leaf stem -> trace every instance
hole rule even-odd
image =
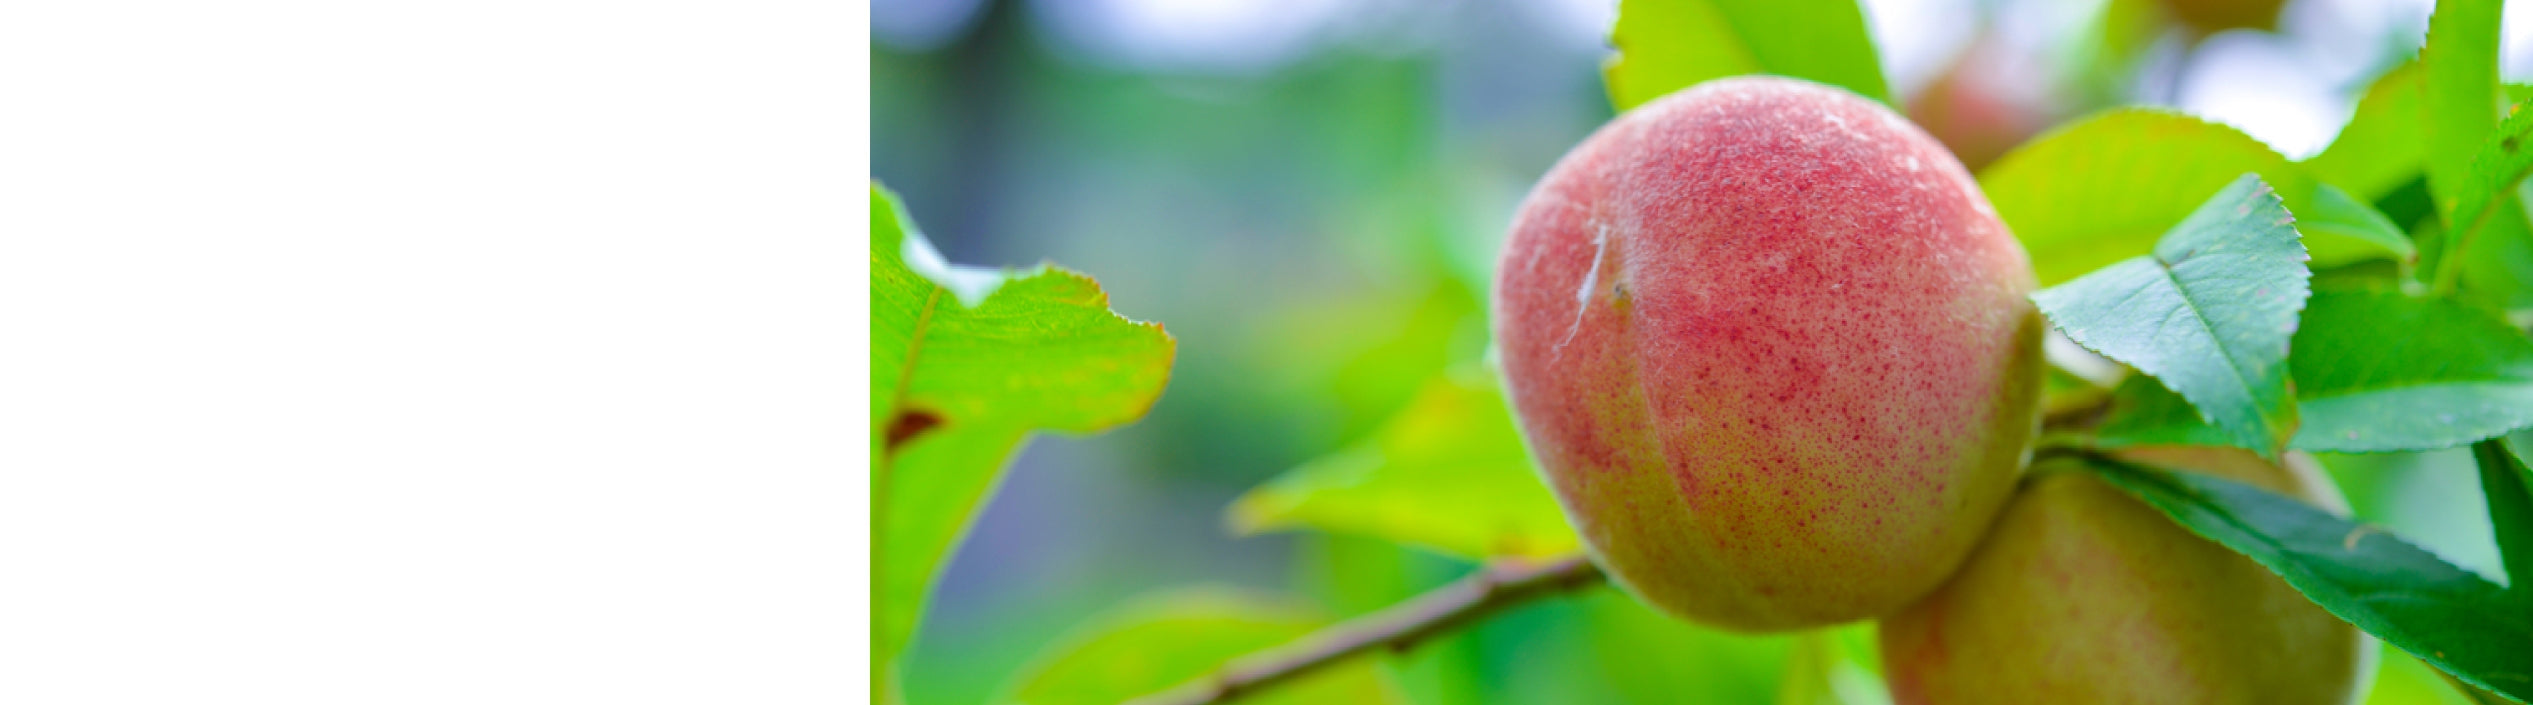
[[[1579,554],[1539,563],[1504,562],[1488,565],[1468,577],[1383,610],[1335,625],[1284,647],[1236,659],[1212,675],[1177,688],[1132,701],[1132,705],[1203,705],[1226,702],[1306,675],[1356,656],[1383,650],[1400,654],[1427,640],[1518,605],[1600,584],[1606,577],[1587,557]]]

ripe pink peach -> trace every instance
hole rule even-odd
[[[1563,158],[1526,198],[1514,222],[1494,286],[1494,325],[1509,395],[1542,474],[1602,568],[1638,598],[1677,617],[1743,631],[1781,630],[1861,619],[1894,611],[1933,589],[1960,564],[2010,492],[2037,425],[2041,320],[2026,297],[2036,284],[2026,257],[1965,170],[1939,143],[1885,107],[1837,89],[1791,79],[1752,77],[1710,82],[1639,107],[1607,125]]]

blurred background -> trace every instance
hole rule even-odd
[[[1095,438],[1041,437],[1026,445],[945,573],[906,666],[906,693],[916,705],[987,703],[1035,655],[1092,616],[1139,594],[1191,585],[1225,585],[1290,596],[1338,616],[1369,611],[1467,572],[1468,563],[1365,539],[1320,535],[1233,536],[1222,510],[1245,489],[1359,440],[1444,369],[1484,357],[1486,291],[1496,245],[1525,188],[1612,113],[1598,74],[1617,0],[875,0],[872,9],[872,167],[950,261],[991,266],[1053,261],[1097,276],[1120,314],[1164,323],[1180,344],[1171,384],[1147,420]],[[2327,146],[2372,78],[2416,53],[2430,13],[2430,0],[2258,0],[2167,5],[2155,0],[1867,0],[1864,8],[1892,87],[1913,117],[1976,169],[2047,126],[2114,104],[2163,105],[2236,126],[2293,159]],[[1402,699],[1421,703],[1770,702],[1791,640],[1716,634],[1661,619],[1606,590],[1527,607],[1383,666]],[[2493,575],[2497,559],[2467,452],[2323,457],[2359,513],[2470,569]],[[2452,698],[2423,667],[2390,653],[2370,703],[2436,703]],[[2507,9],[2501,67],[2505,81],[2533,79],[2533,2]]]

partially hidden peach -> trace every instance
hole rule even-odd
[[[1927,599],[1881,622],[1879,639],[1891,692],[1899,705],[2008,703],[2337,704],[2355,702],[2376,650],[2361,631],[2326,612],[2255,561],[2189,531],[2148,505],[2084,471],[2043,464],[2026,480],[1989,537],[1956,576]],[[2239,448],[2163,447],[2121,451],[2125,459],[2251,483],[2344,515],[2347,506],[2309,456],[2290,452],[2282,468]]]
[[[2010,491],[2037,425],[2042,322],[2026,297],[2035,284],[2028,260],[1969,176],[1943,146],[1890,110],[1848,92],[1795,79],[1752,77],[1713,81],[1646,104],[1614,120],[1562,158],[1519,208],[1494,282],[1494,330],[1509,395],[1536,463],[1595,559],[1618,584],[1660,611],[1741,632],[1783,630],[1873,617],[1905,606],[1942,582],[1975,544]]]
[[[2031,73],[2027,61],[2017,61],[2017,53],[1999,39],[1983,36],[1905,105],[1907,117],[1945,145],[1969,169],[1976,172],[2049,126],[2052,110],[2048,98],[2021,75]]]

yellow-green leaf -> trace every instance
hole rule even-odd
[[[2102,112],[2044,135],[2006,155],[1980,175],[1980,183],[1997,212],[2028,250],[2042,286],[2053,286],[2112,263],[2148,253],[2162,235],[2196,210],[2206,198],[2246,172],[2257,172],[2291,211],[2300,215],[2312,209],[2313,179],[2269,147],[2230,127],[2171,112],[2126,108]]]
[[[1761,73],[1794,77],[1842,87],[1873,100],[1890,103],[1889,92],[1861,10],[1853,0],[1622,0],[1610,41],[1619,51],[1604,67],[1605,83],[1614,106],[1623,111],[1694,84],[1733,75]]]
[[[1463,368],[1430,381],[1408,405],[1363,443],[1301,466],[1245,494],[1230,507],[1227,521],[1240,533],[1303,528],[1374,537],[1474,559],[1502,556],[1545,557],[1578,551],[1579,542],[1547,488],[1537,476],[1493,376],[1481,370]]]
[[[2475,256],[2471,247],[2487,237],[2525,237],[2521,212],[2507,207],[2518,203],[2517,188],[2533,167],[2533,113],[2520,104],[2513,107],[2472,157],[2468,174],[2457,193],[2434,284],[2439,291],[2451,291],[2462,278],[2465,261],[2489,259]],[[2507,303],[2512,292],[2499,292],[2498,303]],[[2498,280],[2515,285],[2512,277]],[[2490,227],[2495,219],[2500,227]]]
[[[1012,682],[999,702],[1015,705],[1113,705],[1168,690],[1214,673],[1234,659],[1292,644],[1331,623],[1325,614],[1292,602],[1220,588],[1188,588],[1141,597],[1089,620],[1072,635],[1046,650]],[[1375,705],[1395,700],[1369,659],[1354,659],[1243,698],[1240,702],[1258,705]]]
[[[2423,167],[2425,144],[2422,139],[2424,69],[2416,60],[2404,63],[2376,79],[2359,101],[2354,114],[2327,149],[2302,163],[2317,179],[2340,186],[2368,203],[2379,199],[2413,178]]]
[[[2446,219],[2448,228],[2471,171],[2470,165],[2490,130],[2497,125],[2502,96],[2497,65],[2502,0],[2440,0],[2431,18],[2425,45],[2422,49],[2425,162],[2429,184],[2440,216]]]
[[[874,183],[871,195],[871,464],[873,475],[873,651],[875,699],[894,699],[895,660],[914,634],[930,584],[982,500],[996,483],[1005,460],[1033,430],[1090,433],[1138,419],[1150,408],[1166,383],[1175,343],[1157,324],[1131,321],[1111,312],[1099,284],[1084,275],[1046,265],[1018,272],[948,266],[913,226],[890,193]]]

